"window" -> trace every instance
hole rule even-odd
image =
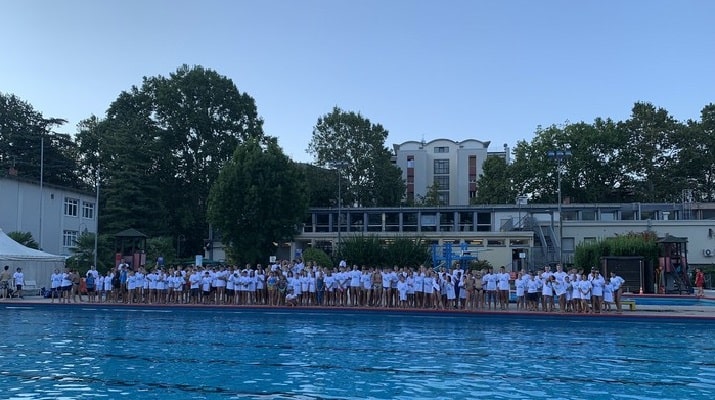
[[[407,157],[407,168],[414,168],[414,156],[410,155],[408,156]]]
[[[79,235],[79,231],[64,230],[63,233],[63,246],[66,247],[74,247],[76,246],[76,242]]]
[[[78,216],[79,200],[80,199],[65,197],[64,204],[64,215],[67,216],[74,216],[74,217]]]
[[[82,217],[86,219],[94,219],[94,203],[83,202],[82,207]]]
[[[436,175],[443,174],[441,175],[449,174],[449,159],[435,159],[434,162],[434,174]]]
[[[583,210],[581,213],[581,220],[587,221],[591,221],[596,220],[596,214],[595,210]]]
[[[449,190],[449,177],[448,175],[446,176],[435,176],[434,179],[434,184],[438,190],[442,191],[443,190]]]
[[[434,152],[437,153],[448,153],[449,151],[449,147],[445,146],[438,146],[434,148]]]
[[[565,252],[574,252],[575,248],[575,241],[573,237],[564,237],[562,240],[562,250]]]

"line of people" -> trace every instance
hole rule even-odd
[[[343,260],[337,268],[323,268],[311,263],[307,266],[299,260],[287,261],[264,268],[260,265],[203,267],[204,266],[139,268],[134,269],[123,263],[103,276],[93,266],[87,273],[84,282],[89,302],[100,302],[162,304],[195,304],[297,306],[320,306],[487,310],[508,310],[511,302],[510,294],[516,289],[516,310],[543,311],[559,311],[588,312],[600,312],[603,306],[615,303],[620,312],[621,278],[603,279],[596,269],[588,276],[574,271],[566,273],[559,264],[553,274],[548,266],[537,273],[520,272],[515,276],[501,268],[496,272],[492,270],[465,271],[457,268],[448,271],[445,267],[435,271],[424,266],[383,268],[348,266]],[[52,276],[52,303],[57,296],[61,302],[78,301],[82,301],[76,271],[67,270],[61,273],[57,270]]]

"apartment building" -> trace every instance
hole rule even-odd
[[[447,139],[438,139],[427,142],[423,141],[410,141],[393,145],[395,164],[401,168],[406,185],[405,201],[410,204],[426,196],[433,186],[437,191],[440,205],[469,205],[470,201],[477,193],[477,182],[482,172],[482,165],[488,156],[495,156],[502,157],[509,163],[509,151],[508,146],[504,145],[504,151],[488,152],[490,141],[481,141],[473,139],[458,141]]]

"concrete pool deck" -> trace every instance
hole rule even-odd
[[[480,310],[476,311],[452,310],[414,309],[368,307],[345,307],[315,306],[301,307],[254,305],[248,306],[226,305],[161,304],[155,304],[91,303],[86,302],[63,304],[55,302],[51,304],[50,299],[46,299],[39,296],[26,296],[25,299],[0,299],[0,309],[14,308],[26,306],[87,308],[88,307],[115,308],[137,308],[156,309],[169,308],[173,309],[212,310],[225,310],[232,309],[237,310],[266,311],[279,309],[296,311],[345,312],[355,313],[360,312],[400,313],[467,315],[482,316],[502,316],[511,315],[527,317],[531,316],[565,318],[591,318],[595,317],[619,319],[646,318],[715,321],[715,306],[685,305],[657,305],[639,304],[636,298],[636,309],[631,311],[628,306],[623,306],[623,311],[620,315],[614,311],[595,314],[584,314],[574,313],[517,311],[512,303],[510,310]],[[707,296],[705,300],[715,300],[715,297]]]

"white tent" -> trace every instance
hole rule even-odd
[[[22,269],[26,281],[35,281],[38,287],[50,287],[50,276],[56,268],[62,270],[64,267],[65,258],[21,245],[8,236],[0,228],[0,268],[4,268],[5,264],[9,266],[12,273],[14,273],[18,267]]]

